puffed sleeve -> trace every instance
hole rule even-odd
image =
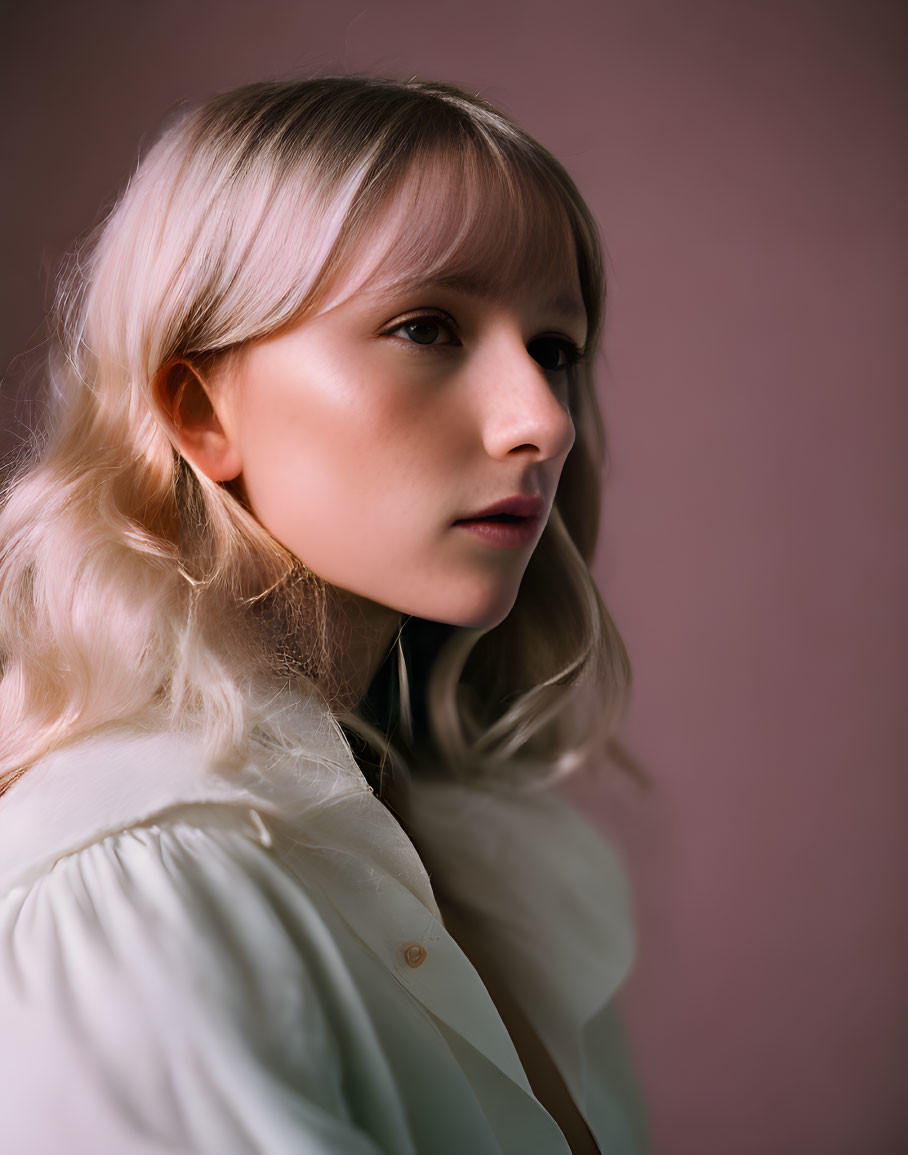
[[[334,965],[331,935],[300,883],[263,844],[229,821],[171,821],[132,827],[65,856],[37,880],[6,895],[0,909],[0,1149],[13,1155],[135,1155],[194,1153],[209,1155],[373,1155],[388,1148],[373,1126],[365,1127],[345,1081],[342,1035],[355,1033],[356,991],[345,992],[343,965]]]

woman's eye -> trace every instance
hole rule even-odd
[[[527,347],[529,353],[544,370],[552,372],[565,371],[577,363],[581,355],[580,351],[574,343],[565,339],[552,337],[540,337],[531,341]]]
[[[392,329],[387,331],[387,335],[403,335],[405,339],[417,345],[428,346],[439,344],[448,345],[457,343],[452,333],[450,325],[438,317],[427,315],[412,318],[398,324]]]

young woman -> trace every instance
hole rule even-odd
[[[544,787],[608,745],[616,761],[634,765],[612,736],[631,677],[625,649],[588,572],[598,526],[603,437],[591,371],[600,336],[604,291],[597,228],[568,175],[549,153],[488,104],[449,85],[347,77],[245,86],[179,116],[149,152],[113,210],[77,252],[61,285],[44,423],[6,485],[0,530],[0,1037],[2,1044],[0,1147],[17,1155],[136,1155],[154,1152],[480,1155],[641,1150],[640,1113],[611,1000],[630,963],[632,940],[622,871],[597,833]]]

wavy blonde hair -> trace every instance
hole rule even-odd
[[[252,736],[266,726],[273,687],[308,684],[319,689],[342,725],[394,769],[422,766],[486,781],[534,781],[566,773],[603,748],[629,770],[637,764],[613,735],[631,685],[627,651],[589,572],[599,525],[604,433],[592,377],[604,306],[603,260],[596,225],[570,177],[550,153],[489,104],[450,85],[352,76],[246,85],[179,114],[145,156],[113,209],[71,254],[60,280],[45,395],[45,420],[12,464],[0,515],[0,791],[47,751],[112,722],[201,728],[213,755],[242,760]],[[409,618],[361,709],[340,707],[324,677],[343,642],[330,587],[263,529],[235,483],[214,483],[181,456],[153,399],[151,382],[164,365],[180,361],[207,370],[242,346],[313,315],[354,269],[362,282],[471,276],[504,284],[539,273],[555,253],[576,263],[589,323],[585,355],[570,377],[576,440],[564,466],[551,515],[507,619],[486,633]],[[367,275],[356,264],[367,247],[376,257]]]

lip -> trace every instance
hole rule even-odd
[[[537,537],[544,510],[544,504],[541,498],[518,495],[498,502],[468,517],[456,520],[455,525],[479,537],[491,545],[514,548],[528,544]],[[505,513],[520,519],[512,522],[489,520],[493,515]]]
[[[516,548],[526,545],[533,541],[537,535],[541,518],[525,518],[519,521],[508,523],[485,520],[469,521],[457,521],[454,526],[483,539],[488,544],[501,547]]]
[[[457,520],[455,524],[466,521],[475,521],[498,514],[510,514],[517,517],[526,518],[540,518],[545,507],[541,497],[517,495],[499,501],[477,512],[469,514]]]

